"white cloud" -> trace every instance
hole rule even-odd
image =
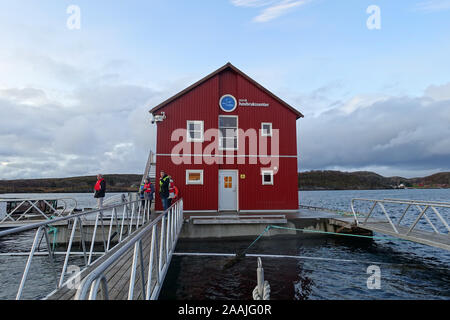
[[[275,0],[231,0],[231,3],[236,6],[243,7],[260,7],[272,4],[277,1]]]
[[[450,8],[450,0],[430,0],[428,1],[424,1],[417,4],[416,4],[414,8],[419,11],[431,12],[449,10]]]
[[[289,0],[285,0],[262,11],[261,14],[254,18],[253,21],[256,22],[262,23],[270,21],[279,17],[285,14],[295,8],[303,5],[307,3],[309,1],[305,0],[293,1]]]
[[[450,170],[450,100],[442,101],[431,100],[427,96],[415,98],[407,97],[385,97],[365,99],[360,97],[352,98],[330,110],[316,116],[306,117],[299,124],[299,140],[300,170],[313,170],[334,169],[338,168],[351,171],[366,168],[381,168],[383,174],[408,173],[410,177],[432,172]],[[355,108],[355,99],[359,107]]]
[[[425,91],[425,95],[437,101],[450,100],[450,83],[446,83],[448,84],[440,85],[436,86],[436,85],[429,86]]]
[[[37,102],[36,97],[47,97],[46,90],[33,88],[15,88],[1,89],[0,95],[0,179],[33,178],[45,178],[88,175],[99,173],[141,173],[144,169],[149,150],[155,145],[155,135],[156,131],[150,122],[150,115],[148,111],[156,101],[163,101],[164,92],[158,92],[149,87],[130,85],[101,86],[92,84],[89,91],[84,88],[74,89],[71,95],[74,103],[67,104],[64,100],[49,105],[45,99],[34,105],[29,104],[30,99]]]
[[[264,23],[275,19],[287,13],[295,8],[304,5],[312,0],[231,0],[232,4],[239,7],[254,7],[252,8],[267,7],[259,13],[260,14],[253,19],[253,22]]]

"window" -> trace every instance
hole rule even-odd
[[[228,189],[227,188],[231,189],[232,187],[232,176],[225,176],[224,179],[224,188]]]
[[[272,123],[262,123],[261,130],[261,136],[267,136],[271,137],[272,135]]]
[[[204,140],[204,125],[203,121],[194,121],[188,120],[187,123],[187,142],[203,142]]]
[[[219,129],[220,133],[219,144],[219,150],[238,150],[238,116],[219,116]]]
[[[274,176],[273,171],[262,171],[262,185],[273,185],[274,183]]]
[[[203,170],[187,170],[186,173],[186,185],[203,185]]]

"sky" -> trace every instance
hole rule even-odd
[[[373,171],[386,176],[419,177],[450,169],[450,0],[344,0],[172,0],[148,1],[22,0],[10,1],[0,0],[0,179],[49,178],[115,173],[143,173],[149,151],[155,148],[155,126],[151,124],[150,109],[225,64],[230,62],[305,115],[297,124],[299,171],[316,170]]]

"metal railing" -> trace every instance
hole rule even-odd
[[[351,206],[355,221],[357,225],[363,225],[369,222],[369,218],[374,215],[376,208],[380,208],[384,216],[396,234],[400,234],[399,229],[407,214],[412,211],[411,208],[415,208],[418,212],[417,216],[413,217],[411,224],[407,225],[408,229],[405,234],[409,236],[416,227],[421,219],[423,218],[432,229],[434,234],[450,234],[450,227],[446,220],[438,210],[443,208],[450,209],[450,203],[443,202],[414,200],[396,199],[386,199],[380,200],[356,198],[351,200]],[[400,217],[394,217],[398,219],[394,224],[394,218],[387,212],[386,207],[387,204],[396,204],[397,208],[395,209],[399,210],[398,204],[399,205],[403,206],[400,212],[402,212]],[[369,212],[360,216],[361,212],[356,213],[355,206],[355,202],[361,202],[371,204]],[[438,228],[433,223],[431,218],[427,214],[427,212],[435,216],[442,224],[447,231],[447,233],[440,232]]]
[[[23,291],[30,272],[30,267],[35,256],[42,256],[42,252],[37,252],[40,242],[44,237],[47,248],[46,254],[50,261],[51,267],[54,269],[56,289],[60,288],[66,284],[67,270],[70,258],[84,256],[84,266],[80,268],[80,272],[92,264],[93,260],[95,243],[100,241],[104,250],[95,251],[95,255],[101,254],[105,254],[132,235],[133,230],[136,231],[150,220],[150,203],[139,200],[136,201],[128,201],[120,204],[75,214],[3,231],[0,232],[0,239],[5,236],[14,235],[36,230],[31,248],[17,293],[16,300],[20,300],[23,294]],[[52,228],[62,228],[67,227],[68,232],[70,229],[70,235],[66,242],[67,246],[64,254],[64,261],[59,277],[55,264],[55,255],[62,252],[57,252],[50,242],[49,230]],[[87,228],[92,226],[90,222],[87,218],[91,216],[95,216],[95,221],[90,239],[90,248],[87,250],[88,238]],[[77,233],[80,239],[81,252],[72,250]],[[54,241],[57,235],[54,234]],[[106,225],[109,221],[109,227]]]
[[[127,201],[126,196],[125,194],[117,194],[105,199],[103,203],[104,206],[108,206],[112,205],[119,204],[123,203]]]
[[[77,206],[77,200],[69,197],[64,197],[62,198],[25,198],[21,199],[9,198],[4,198],[0,199],[0,206],[4,205],[4,212],[5,216],[0,220],[0,224],[1,224],[8,220],[8,221],[17,222],[26,220],[30,215],[34,208],[36,214],[32,215],[32,218],[41,217],[46,220],[51,219],[52,216],[60,217],[67,214],[71,214]],[[7,204],[13,202],[20,203],[8,212],[8,208]],[[56,201],[56,208],[50,203]],[[68,202],[72,202],[72,206],[68,207]],[[44,203],[45,209],[39,206]],[[57,206],[62,202],[62,207]],[[20,209],[24,210],[22,213]]]
[[[154,300],[158,297],[174,251],[183,223],[183,200],[180,199],[162,214],[130,238],[128,242],[111,255],[87,276],[81,283],[76,293],[75,300],[96,300],[100,288],[103,299],[109,300],[108,287],[108,283],[106,275],[108,269],[125,256],[129,250],[134,250],[132,256],[131,274],[128,283],[128,301],[135,298],[136,279],[139,271],[140,281],[140,294],[143,300]],[[143,255],[149,251],[148,257]],[[148,240],[150,240],[149,246],[146,245]],[[148,250],[144,251],[144,246]]]

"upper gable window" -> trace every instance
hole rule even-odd
[[[238,116],[219,116],[219,129],[220,133],[219,144],[219,150],[238,150]]]
[[[204,123],[205,122],[201,121],[188,120],[187,123],[187,142],[203,142],[204,140]]]

